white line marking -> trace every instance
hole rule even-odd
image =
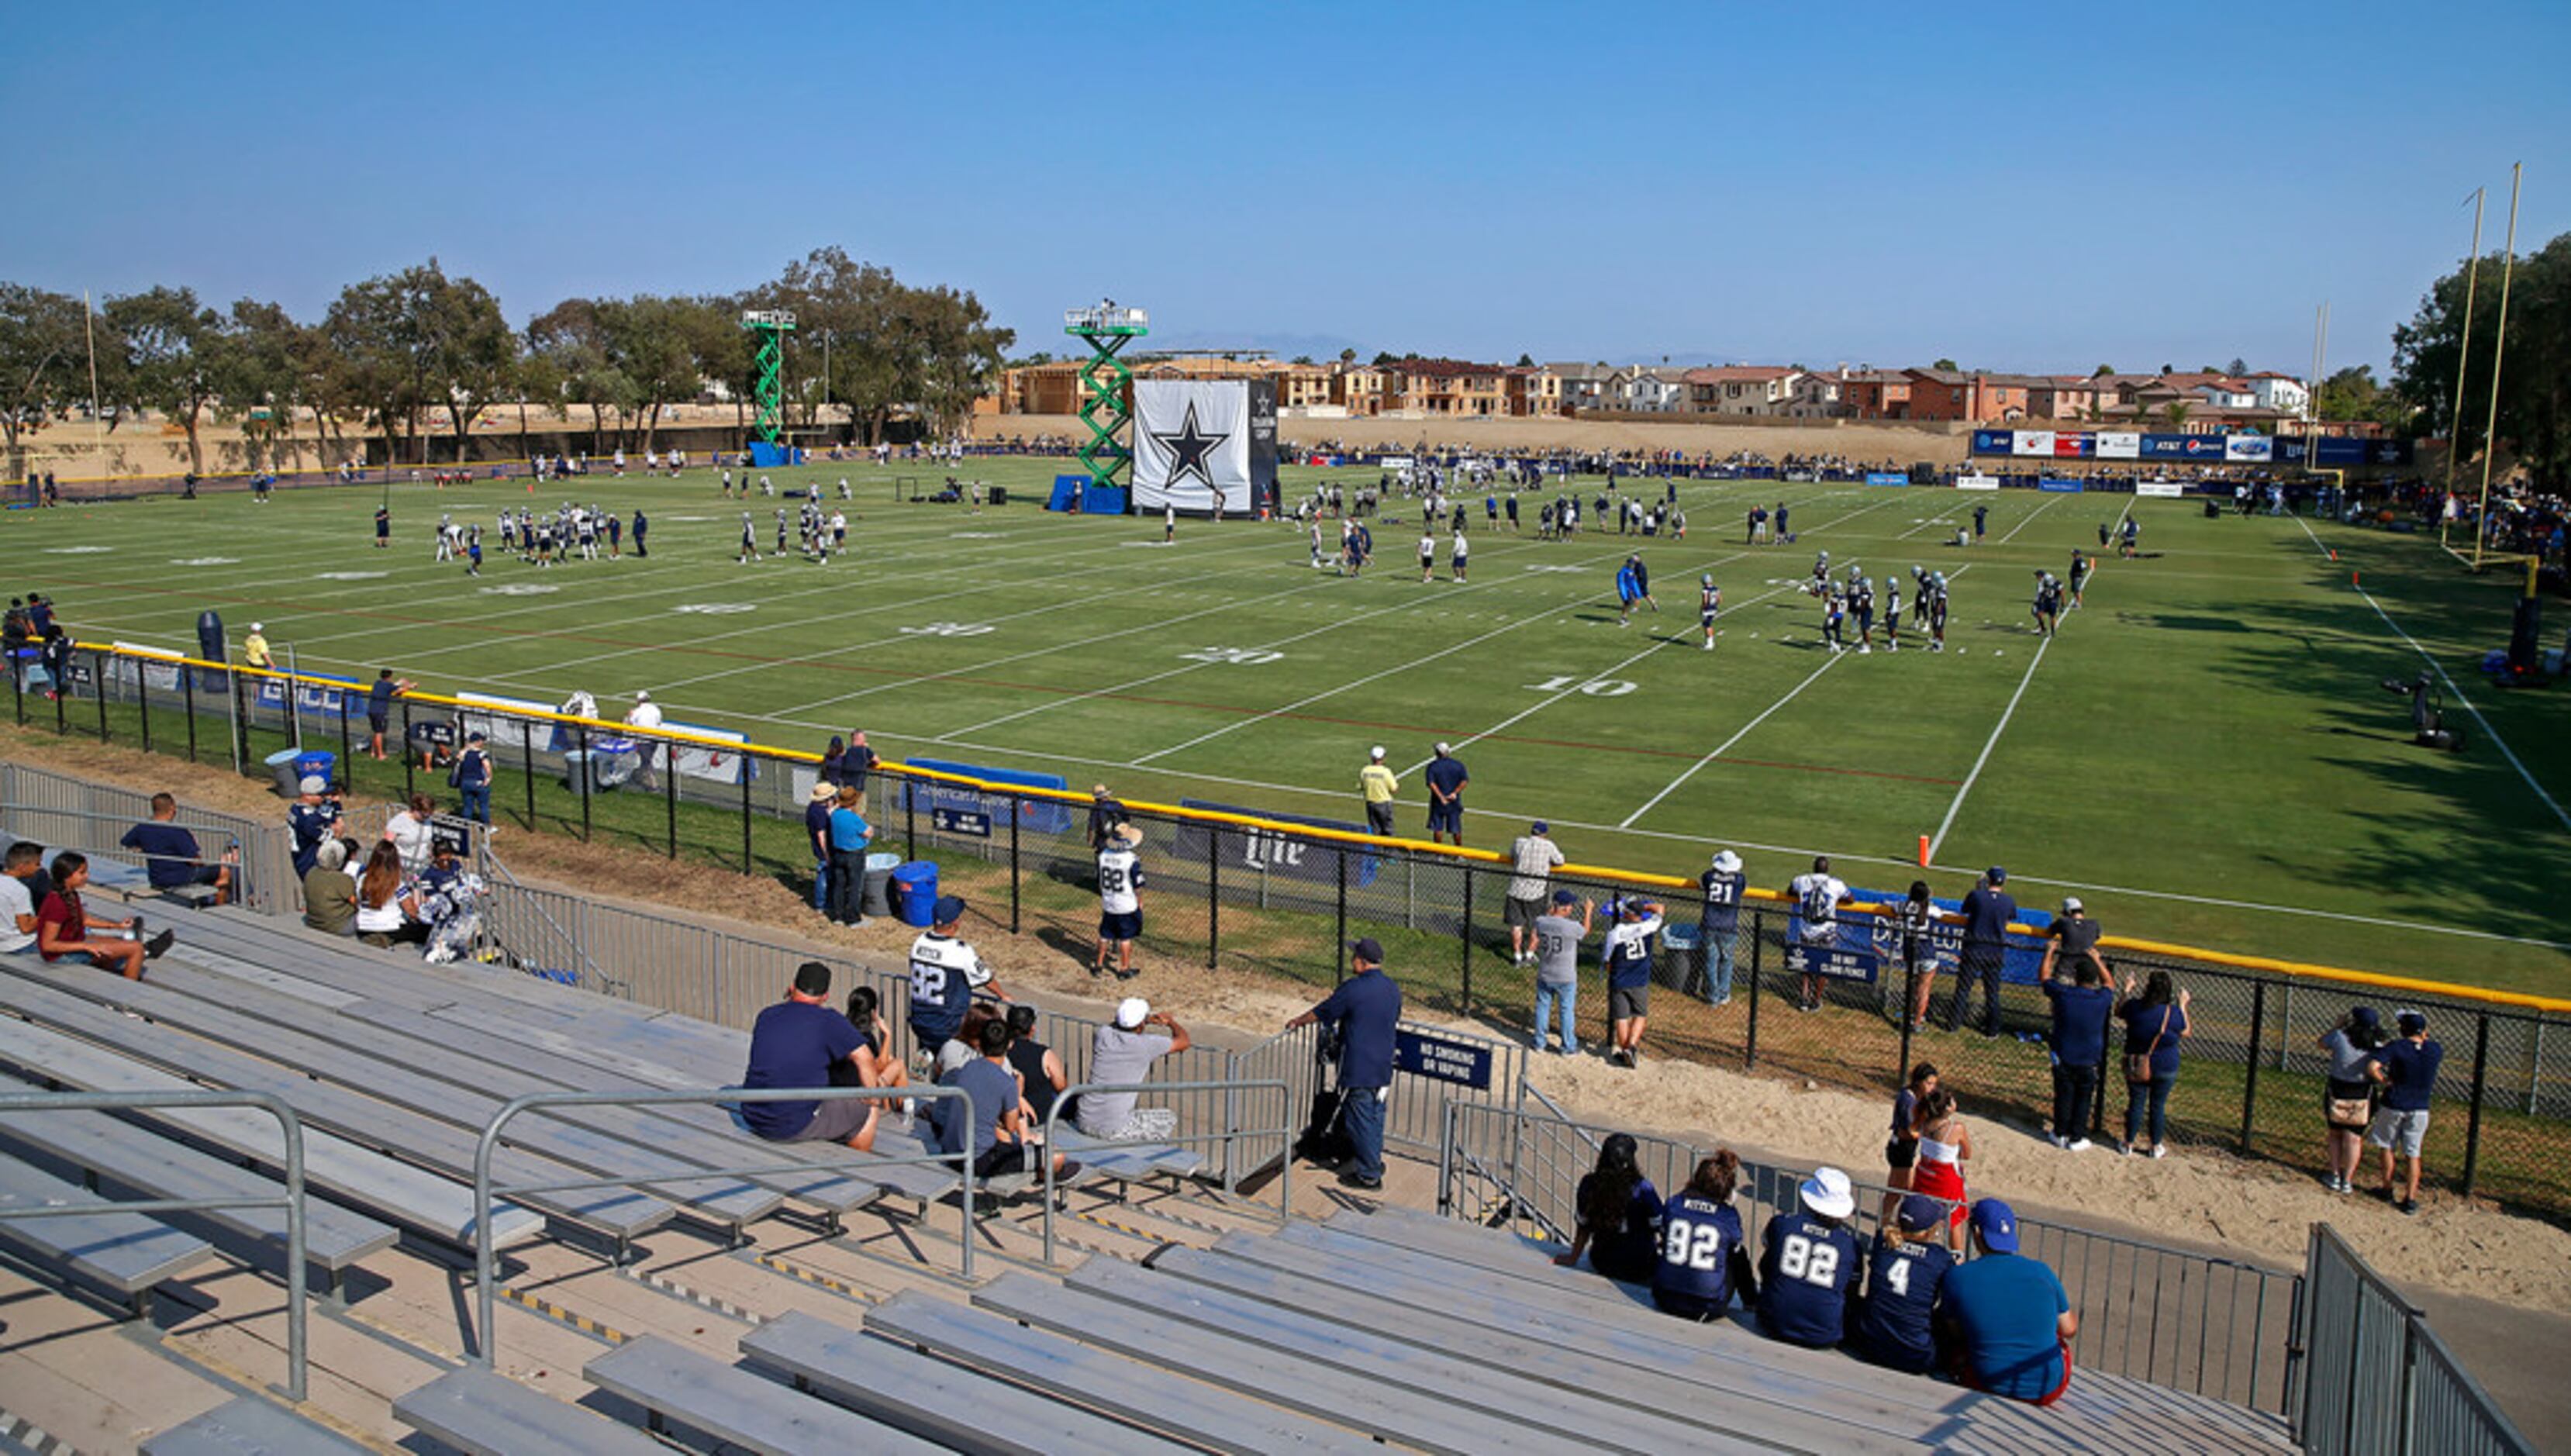
[[[2054,638],[2048,635],[2039,645],[2021,680],[1965,780],[1960,787],[1930,843],[1929,858],[1932,863],[1961,807],[2005,729]]]
[[[1704,767],[1730,748],[1833,667],[1846,659],[1844,653],[1833,653],[1819,667],[1714,749],[1700,758],[1649,800],[1618,824],[1619,829],[1630,829],[1633,823]]]
[[[2007,544],[2014,539],[2015,535],[2053,505],[2068,498],[2068,493],[2054,494],[2022,519],[2007,533],[1999,538],[1999,544]]]
[[[2473,718],[2483,732],[2541,801],[2567,829],[2571,829],[2571,814],[2544,788],[2450,676],[2443,665],[2399,626],[2372,595],[2356,584],[2353,571],[2351,588],[2359,595],[2393,633],[2431,667],[2448,692]],[[2328,550],[2301,517],[2294,517],[2314,546],[2326,556]]]

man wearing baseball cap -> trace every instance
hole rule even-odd
[[[1384,1110],[1393,1069],[1394,1033],[1402,1015],[1403,998],[1399,986],[1381,969],[1383,954],[1379,942],[1368,936],[1348,944],[1350,974],[1328,997],[1285,1024],[1289,1031],[1318,1022],[1337,1034],[1340,1050],[1335,1080],[1352,1154],[1339,1180],[1343,1187],[1364,1191],[1381,1189]]]
[[[1970,993],[1977,978],[1982,988],[1982,1016],[1978,1028],[1985,1037],[1996,1037],[2000,1030],[1999,991],[2000,974],[2007,945],[2007,927],[2018,918],[2018,906],[2002,888],[2008,878],[2005,868],[1995,865],[1989,868],[1963,900],[1961,917],[1966,928],[1960,958],[1943,1025],[1950,1032],[1957,1030],[1966,1015]]]
[[[287,818],[291,841],[291,858],[297,877],[310,873],[321,842],[335,831],[341,813],[339,805],[328,797],[330,783],[320,775],[305,775],[297,782],[298,798],[288,806]]]
[[[1096,1029],[1089,1081],[1101,1084],[1139,1084],[1148,1081],[1153,1064],[1161,1057],[1185,1052],[1192,1047],[1191,1035],[1170,1016],[1154,1012],[1143,997],[1127,997],[1119,1004],[1112,1023]],[[1080,1095],[1072,1121],[1084,1135],[1111,1142],[1150,1142],[1168,1139],[1176,1131],[1177,1113],[1169,1108],[1140,1109],[1138,1092],[1091,1092]]]
[[[1434,756],[1422,772],[1430,794],[1426,825],[1429,841],[1461,845],[1462,804],[1460,796],[1469,779],[1465,766],[1451,754],[1450,744],[1442,741],[1435,745]]]
[[[2386,1196],[2404,1215],[2415,1214],[2422,1168],[2421,1151],[2430,1116],[2430,1103],[2443,1054],[2441,1043],[2428,1039],[2425,1014],[2415,1009],[2402,1009],[2395,1014],[2397,1038],[2377,1051],[2367,1066],[2367,1077],[2384,1089],[2382,1101],[2365,1139],[2380,1151],[2380,1170]],[[2404,1183],[2397,1190],[2393,1179],[2396,1146],[2406,1164]]]
[[[1731,1001],[1739,910],[1746,882],[1742,859],[1729,848],[1714,853],[1709,868],[1699,876],[1702,899],[1699,924],[1699,943],[1704,972],[1703,995],[1709,1005],[1722,1007]]]
[[[2038,1405],[2052,1405],[2068,1388],[2071,1366],[2070,1344],[2080,1323],[2056,1274],[2040,1260],[2020,1254],[2015,1214],[2005,1203],[1986,1198],[1973,1205],[1970,1223],[1980,1256],[1954,1268],[1943,1281],[1933,1314],[1935,1327],[1957,1380],[1973,1389]]]
[[[1538,1053],[1548,1050],[1548,1025],[1558,1020],[1560,1034],[1559,1055],[1575,1056],[1582,1050],[1576,1035],[1577,962],[1579,943],[1593,927],[1594,903],[1565,888],[1554,893],[1549,911],[1534,922],[1536,980],[1533,1046]]]
[[[1865,1360],[1909,1373],[1924,1374],[1936,1363],[1931,1318],[1938,1293],[1955,1260],[1943,1237],[1949,1219],[1945,1203],[1915,1193],[1899,1200],[1895,1218],[1879,1228],[1869,1259],[1866,1290],[1853,1321],[1853,1347]]]
[[[1549,837],[1549,826],[1544,820],[1533,821],[1528,832],[1513,840],[1510,851],[1514,876],[1507,883],[1504,900],[1504,920],[1511,934],[1513,965],[1533,964],[1538,956],[1533,934],[1538,919],[1545,913],[1547,880],[1551,870],[1565,863],[1565,855]]]
[[[1374,834],[1390,837],[1394,834],[1394,799],[1399,787],[1399,779],[1385,764],[1386,749],[1379,744],[1370,749],[1368,762],[1358,775],[1368,826]]]
[[[946,895],[933,902],[931,927],[916,938],[909,952],[910,1002],[909,1023],[914,1035],[914,1045],[930,1057],[959,1033],[971,1003],[978,995],[1005,1002],[1011,999],[973,949],[955,933],[967,907],[962,897]]]

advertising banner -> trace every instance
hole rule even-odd
[[[555,705],[459,691],[455,696],[465,709],[459,715],[465,733],[480,732],[485,734],[491,747],[523,748],[529,745],[531,734],[536,738],[538,747],[549,744],[554,727],[550,721],[539,722],[487,712],[475,713],[476,705],[506,712],[548,714],[554,711]]]
[[[2268,436],[2249,434],[2233,434],[2224,437],[2225,460],[2236,462],[2262,462],[2271,460],[2273,453],[2271,440]]]
[[[1972,433],[1970,451],[1974,454],[2009,455],[2013,453],[2015,431],[2006,429],[1975,429]]]
[[[2225,444],[2222,436],[2195,434],[2145,434],[2142,438],[2142,457],[2149,459],[2168,459],[2212,463],[2221,462],[2225,457]]]
[[[1024,799],[988,793],[964,786],[910,779],[903,786],[913,805],[926,804],[934,824],[954,832],[975,833],[974,824],[980,822],[979,836],[987,836],[993,826],[1007,827],[1013,815],[1022,815],[1024,829],[1035,833],[1062,834],[1074,827],[1073,807],[1052,799]],[[1060,775],[998,768],[952,761],[916,757],[906,760],[911,766],[999,783],[1067,791],[1069,782]]]
[[[2056,432],[2054,439],[2053,455],[2057,458],[2084,458],[2093,454],[2095,446],[2094,437],[2084,432]]]
[[[1969,474],[1958,476],[1954,483],[1955,489],[1971,491],[1997,491],[2000,487],[1999,478],[1985,474]]]
[[[1224,862],[1266,874],[1322,883],[1335,883],[1340,850],[1332,844],[1300,839],[1266,830],[1227,826],[1221,836]],[[1248,816],[1361,834],[1367,832],[1364,825],[1194,799],[1181,799],[1181,807]],[[1177,857],[1191,863],[1205,863],[1214,826],[1194,821],[1179,822],[1174,847]],[[1348,884],[1353,887],[1371,884],[1378,870],[1378,858],[1351,850]]]
[[[2174,499],[2183,497],[2186,489],[2182,483],[2164,480],[2137,481],[2134,493],[2140,498],[2153,498]]]
[[[2014,432],[2013,455],[2023,457],[2052,457],[2054,450],[2054,431],[2021,430]]]
[[[701,743],[663,743],[677,772],[726,784],[737,784],[757,778],[757,764],[749,755],[738,748]],[[724,740],[729,744],[748,744],[747,736],[738,732],[665,720],[665,728]]]
[[[2131,460],[2140,458],[2142,437],[2139,432],[2103,431],[2095,435],[2095,458]]]
[[[2081,493],[2084,488],[2082,481],[2075,478],[2059,478],[2047,477],[2039,480],[2038,490],[2050,493]]]
[[[1910,483],[1908,474],[1900,472],[1865,472],[1864,483],[1868,486],[1905,486]]]

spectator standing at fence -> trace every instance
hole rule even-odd
[[[1460,847],[1463,809],[1461,795],[1469,781],[1465,766],[1451,754],[1451,745],[1442,741],[1435,744],[1434,755],[1422,772],[1429,794],[1426,825],[1430,842],[1447,842]]]
[[[1088,816],[1088,839],[1093,854],[1104,852],[1113,840],[1116,831],[1128,822],[1129,811],[1112,793],[1106,783],[1093,784],[1093,797]]]
[[[840,759],[838,782],[855,789],[862,801],[867,791],[868,777],[880,760],[876,752],[869,745],[864,730],[851,729],[847,746]]]
[[[1566,862],[1562,851],[1549,837],[1549,823],[1541,820],[1533,821],[1528,832],[1513,840],[1510,849],[1513,871],[1504,895],[1504,920],[1510,930],[1513,964],[1535,964],[1539,954],[1533,930],[1545,912],[1547,883],[1551,871]]]
[[[1041,1171],[1025,1127],[1020,1085],[1006,1060],[1012,1037],[1005,1019],[994,1018],[980,1027],[976,1058],[940,1077],[937,1085],[966,1092],[967,1102],[939,1101],[932,1108],[942,1154],[970,1154],[978,1180]],[[1078,1174],[1080,1165],[1054,1153],[1054,1167],[1057,1178],[1067,1181]]]
[[[1639,1067],[1639,1048],[1646,1029],[1656,937],[1664,925],[1664,905],[1627,894],[1614,901],[1613,921],[1602,944],[1601,959],[1607,982],[1612,1041],[1609,1060],[1630,1070]]]
[[[2055,948],[2094,940],[2094,928],[2087,935],[2063,934],[2049,944],[2044,962],[2039,966],[2039,989],[2051,1005],[2052,1019],[2047,1041],[2052,1060],[2053,1104],[2051,1141],[2070,1153],[2087,1151],[2092,1145],[2086,1134],[2098,1098],[2108,1030],[2116,1000],[2112,986],[2105,983],[2101,962],[2091,948],[2073,956],[2067,976],[2056,974]],[[2070,899],[2053,929],[2074,932],[2085,922],[2076,899]]]
[[[863,923],[862,896],[865,873],[864,860],[874,832],[859,810],[860,796],[856,789],[843,784],[837,788],[827,822],[829,895],[833,920],[852,927]]]
[[[968,905],[960,896],[946,895],[933,902],[931,928],[916,937],[908,954],[911,997],[909,1020],[916,1048],[930,1055],[960,1031],[967,1011],[977,996],[1003,1002],[1009,999],[981,958],[956,932]]]
[[[1088,1080],[1099,1084],[1132,1086],[1148,1081],[1155,1061],[1189,1051],[1194,1043],[1187,1030],[1167,1014],[1153,1012],[1145,998],[1127,997],[1118,1005],[1113,1021],[1096,1029]],[[1169,1139],[1176,1132],[1177,1112],[1168,1108],[1140,1109],[1138,1092],[1086,1092],[1076,1100],[1073,1117],[1076,1128],[1087,1136],[1110,1142],[1153,1142]]]
[[[1799,925],[1799,940],[1804,959],[1797,1010],[1811,1013],[1820,1009],[1824,971],[1829,955],[1839,948],[1838,903],[1848,897],[1848,887],[1833,875],[1828,857],[1816,855],[1810,871],[1795,878],[1788,889]]]
[[[832,975],[828,965],[809,960],[798,966],[785,999],[762,1010],[754,1024],[747,1068],[742,1083],[744,1090],[806,1089],[834,1086],[833,1071],[840,1066],[854,1067],[864,1043],[855,1025],[826,1006]],[[754,1101],[740,1104],[741,1119],[755,1136],[770,1142],[832,1142],[871,1152],[883,1104],[872,1099]]]
[[[1741,1161],[1729,1148],[1721,1148],[1699,1162],[1689,1182],[1663,1207],[1660,1244],[1652,1275],[1654,1304],[1665,1313],[1698,1322],[1722,1320],[1737,1293],[1745,1302],[1756,1301],[1756,1278],[1739,1213],[1733,1204]]]
[[[1925,1031],[1937,960],[1934,937],[1935,927],[1942,918],[1925,881],[1914,880],[1897,912],[1902,961],[1911,981],[1906,1013],[1911,1031]]]
[[[200,885],[215,887],[219,904],[231,897],[238,849],[228,847],[218,862],[207,862],[195,834],[175,822],[179,805],[172,793],[158,792],[150,800],[151,818],[130,828],[120,839],[121,846],[144,853],[148,880],[156,889],[165,890]]]
[[[2167,1156],[2167,1103],[2180,1069],[2181,1041],[2190,1034],[2190,992],[2175,988],[2167,971],[2154,970],[2137,995],[2138,981],[2128,973],[2117,1013],[2125,1026],[2123,1066],[2128,1094],[2121,1154],[2139,1152],[2147,1118],[2150,1137],[2149,1156],[2157,1160]]]
[[[2362,1159],[2362,1138],[2372,1121],[2375,1090],[2369,1071],[2374,1053],[2387,1040],[2374,1007],[2357,1004],[2317,1040],[2317,1047],[2329,1056],[2324,1092],[2325,1151],[2330,1172],[2324,1184],[2332,1193],[2352,1193],[2352,1180]]]
[[[353,936],[358,887],[355,878],[344,868],[357,847],[351,839],[333,836],[319,845],[313,867],[302,876],[303,920],[310,927],[334,936]]]
[[[831,879],[830,821],[838,788],[832,774],[836,764],[825,761],[822,772],[809,793],[804,814],[804,823],[814,862],[811,904],[815,911],[832,914],[833,902],[828,892]]]
[[[2003,888],[2007,878],[2005,868],[1992,865],[1963,899],[1961,915],[1965,928],[1961,954],[1943,1025],[1946,1031],[1955,1032],[1964,1021],[1973,987],[1978,980],[1982,993],[1982,1014],[1977,1028],[1984,1037],[1997,1037],[2001,1026],[1999,1003],[2000,978],[2007,947],[2008,926],[2017,919],[2018,906]]]
[[[409,679],[396,679],[391,669],[380,669],[378,678],[368,690],[366,709],[369,727],[368,752],[374,760],[383,761],[387,756],[384,746],[384,738],[389,728],[390,709],[395,698],[412,690],[415,685]]]
[[[1336,1085],[1352,1155],[1339,1180],[1342,1186],[1361,1191],[1378,1191],[1382,1187],[1384,1119],[1392,1073],[1395,1036],[1404,1003],[1399,985],[1382,969],[1383,955],[1379,942],[1368,936],[1348,944],[1351,974],[1326,998],[1285,1024],[1288,1031],[1319,1022],[1336,1034],[1339,1046]]]
[[[1370,748],[1368,763],[1359,771],[1358,779],[1370,832],[1388,837],[1394,834],[1394,800],[1399,788],[1399,779],[1384,762],[1386,751],[1380,744]]]
[[[1861,1274],[1856,1238],[1844,1222],[1854,1210],[1853,1192],[1844,1171],[1822,1166],[1798,1186],[1800,1209],[1773,1215],[1763,1232],[1763,1252],[1758,1272],[1760,1320],[1768,1335],[1795,1344],[1824,1349],[1841,1343],[1847,1314]]]
[[[1960,1382],[1973,1389],[2042,1406],[2054,1403],[2067,1390],[2071,1374],[2071,1343],[2080,1325],[2059,1279],[2043,1262],[2019,1253],[2019,1234],[2013,1212],[2001,1201],[1985,1198],[1973,1206],[1970,1221],[1979,1256],[1952,1269],[1943,1280],[1933,1317],[1951,1369]]]
[[[339,805],[327,796],[328,781],[318,775],[304,775],[298,782],[297,800],[288,806],[287,823],[291,837],[291,860],[298,876],[309,871],[321,842],[335,831],[340,817]]]
[[[36,910],[36,948],[48,964],[69,956],[77,956],[100,968],[115,971],[132,981],[141,979],[146,961],[161,957],[175,940],[175,932],[166,929],[148,941],[137,940],[142,927],[140,916],[118,921],[88,913],[80,891],[89,883],[86,855],[69,850],[56,854],[51,867],[52,889]],[[103,930],[127,932],[120,936],[96,938],[90,932]]]
[[[638,787],[648,791],[657,791],[656,755],[667,751],[667,746],[650,735],[664,724],[663,712],[647,691],[637,691],[634,706],[622,719],[626,727],[637,730],[639,764],[636,779]]]
[[[450,767],[447,782],[458,790],[460,801],[459,813],[465,819],[488,826],[491,822],[490,800],[492,777],[492,764],[485,735],[477,731],[468,735],[464,750]]]
[[[1585,1252],[1594,1271],[1614,1280],[1634,1282],[1651,1278],[1657,1260],[1663,1200],[1638,1167],[1638,1144],[1631,1135],[1616,1132],[1603,1141],[1592,1172],[1581,1178],[1574,1193],[1575,1228],[1571,1248],[1554,1259],[1557,1264],[1576,1267]]]
[[[2402,1010],[2394,1017],[2398,1036],[2375,1053],[2368,1066],[2368,1078],[2382,1089],[2382,1103],[2367,1134],[2367,1142],[2380,1151],[2380,1171],[2384,1194],[2404,1215],[2415,1214],[2422,1170],[2422,1148],[2430,1117],[2430,1105],[2443,1054],[2442,1044],[2428,1038],[2425,1014],[2415,1010]],[[2397,1188],[2394,1182],[2394,1156],[2397,1149],[2405,1164],[2404,1179]]]
[[[1699,953],[1703,970],[1703,997],[1711,1007],[1727,1006],[1732,998],[1739,911],[1747,881],[1742,861],[1736,852],[1726,848],[1713,855],[1709,868],[1700,875]]]
[[[1593,927],[1594,903],[1567,889],[1555,891],[1549,913],[1538,918],[1534,926],[1536,979],[1533,1048],[1540,1053],[1548,1049],[1548,1027],[1559,1021],[1559,1055],[1577,1056],[1581,1049],[1576,1033],[1576,1011],[1579,945]]]
[[[35,947],[39,928],[39,899],[33,882],[41,873],[42,846],[28,840],[11,843],[0,861],[0,953],[20,953]]]
[[[1146,881],[1136,850],[1145,835],[1133,824],[1120,824],[1111,832],[1109,844],[1097,855],[1096,870],[1101,902],[1098,943],[1092,967],[1093,978],[1104,973],[1111,955],[1117,957],[1116,979],[1131,980],[1137,973],[1133,964],[1134,948],[1143,927],[1139,893]]]
[[[1852,1343],[1862,1359],[1912,1374],[1925,1374],[1935,1366],[1932,1311],[1944,1279],[1954,1266],[1954,1256],[1939,1235],[1947,1221],[1947,1210],[1934,1200],[1915,1195],[1900,1199],[1895,1214],[1879,1228],[1869,1255],[1865,1290],[1857,1308]]]
[[[387,818],[382,837],[394,846],[405,874],[415,876],[427,869],[431,857],[432,823],[435,813],[434,802],[425,793],[412,793],[400,808]]]

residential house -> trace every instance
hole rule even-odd
[[[1369,417],[1380,413],[1384,406],[1387,377],[1385,368],[1360,361],[1347,361],[1334,366],[1330,376],[1330,402],[1341,407],[1350,417]]]
[[[2310,388],[2298,377],[2275,371],[2262,371],[2248,376],[2242,381],[2249,386],[2257,406],[2289,416],[2300,416],[2309,413],[2312,400]]]
[[[1841,376],[1838,387],[1840,399],[1850,417],[1861,419],[1890,420],[1907,418],[1912,381],[1906,370],[1858,370]]]
[[[1687,370],[1668,367],[1632,366],[1616,372],[1611,387],[1613,407],[1627,411],[1647,413],[1678,413],[1688,409]]]
[[[1554,388],[1561,412],[1571,414],[1583,409],[1603,409],[1611,407],[1611,387],[1618,371],[1604,363],[1555,362],[1542,365],[1542,372],[1554,381]]]
[[[1842,364],[1836,370],[1807,372],[1795,377],[1789,398],[1777,412],[1795,418],[1845,418],[1850,411],[1844,397],[1844,384],[1849,372]]]
[[[2045,382],[2029,390],[2028,417],[2061,421],[2086,421],[2096,418],[2102,405],[2100,380],[2089,376],[2063,375],[2046,377]]]
[[[1508,414],[1507,370],[1503,365],[1448,359],[1411,357],[1387,365],[1386,405],[1410,413],[1433,416],[1499,417]]]
[[[1507,371],[1506,388],[1510,415],[1521,417],[1554,417],[1565,413],[1562,400],[1562,378],[1547,367],[1513,366]]]
[[[1790,366],[1736,365],[1690,369],[1685,374],[1690,408],[1693,412],[1768,415],[1781,413],[1793,397],[1795,381],[1804,372]]]
[[[1950,420],[1984,424],[2028,419],[2032,392],[2040,387],[2050,387],[2056,382],[2042,376],[1934,369],[1908,369],[1912,384],[1906,418],[1914,420]]]
[[[1277,404],[1282,409],[1305,409],[1317,406],[1330,406],[1335,403],[1332,392],[1333,377],[1330,367],[1316,364],[1287,363],[1276,365],[1273,374]]]

